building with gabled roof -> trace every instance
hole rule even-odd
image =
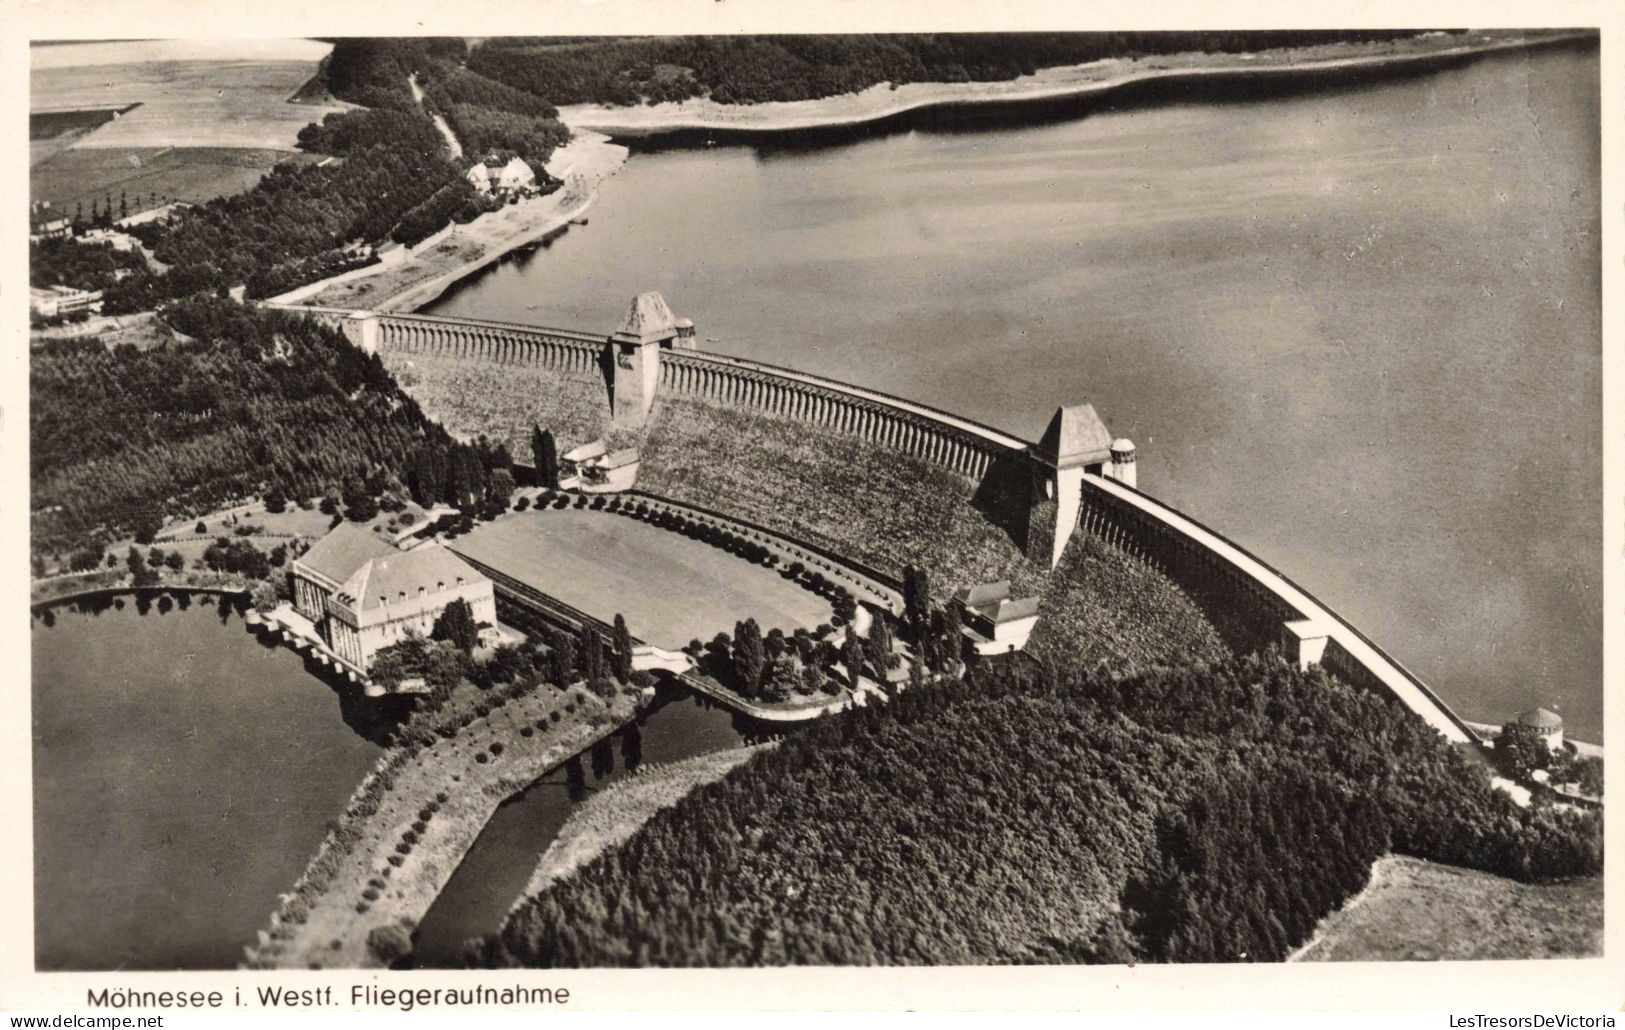
[[[492,170],[482,162],[474,165],[465,172],[465,179],[481,194],[492,192],[494,178]]]
[[[516,156],[495,173],[495,187],[500,190],[515,191],[529,188],[535,185],[536,178],[535,173],[523,159]]]
[[[961,611],[962,632],[980,654],[989,655],[1023,649],[1038,619],[1039,597],[1012,598],[1010,581],[1002,580],[978,585],[960,590],[952,601]]]
[[[454,599],[468,602],[476,622],[495,625],[494,590],[489,579],[440,545],[431,542],[407,551],[399,550],[363,526],[343,522],[292,563],[295,609],[316,625],[336,657],[364,676],[377,652],[414,634],[428,636],[441,613]]]

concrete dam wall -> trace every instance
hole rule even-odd
[[[1427,686],[1332,610],[1247,551],[1197,522],[1134,488],[1132,444],[1114,441],[1109,460],[1101,441],[1085,439],[1090,426],[1072,416],[1090,407],[1061,409],[1043,440],[1033,443],[931,407],[845,383],[743,359],[703,353],[668,338],[637,338],[636,301],[629,325],[613,336],[504,322],[291,307],[340,328],[362,349],[442,354],[482,362],[531,365],[575,374],[599,372],[617,398],[615,376],[643,376],[654,388],[642,398],[643,416],[657,396],[694,398],[805,421],[847,433],[953,471],[975,483],[978,506],[990,495],[1015,517],[993,519],[1007,525],[1041,510],[1054,520],[1051,566],[1075,531],[1089,532],[1167,574],[1207,615],[1230,646],[1244,652],[1275,645],[1300,668],[1319,664],[1345,681],[1394,696],[1453,743],[1470,743],[1478,738]],[[638,359],[654,362],[652,368],[626,359],[634,348]]]

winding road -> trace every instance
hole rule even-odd
[[[459,159],[464,156],[464,151],[460,143],[441,114],[433,114],[434,123],[445,139],[451,156]],[[416,81],[415,72],[408,75],[408,83],[411,89],[415,100],[422,106],[424,93]]]

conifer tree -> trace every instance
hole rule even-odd
[[[622,614],[617,613],[614,619],[613,638],[614,676],[623,684],[629,681],[632,671],[632,651],[633,647],[627,624]]]

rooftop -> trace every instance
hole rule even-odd
[[[1536,708],[1519,715],[1518,722],[1522,725],[1533,728],[1546,730],[1562,728],[1563,724],[1562,718],[1554,712],[1544,708]]]
[[[676,318],[660,293],[651,291],[640,294],[632,301],[623,323],[614,335],[614,339],[630,342],[648,343],[670,338],[676,334],[677,329]]]
[[[343,584],[365,564],[374,559],[397,553],[395,548],[365,527],[351,522],[344,522],[337,526],[296,560],[295,564],[315,572],[336,583]]]
[[[1068,468],[1086,464],[1103,463],[1109,459],[1113,438],[1091,403],[1058,408],[1041,439],[1034,449],[1035,454],[1054,463],[1059,468]]]
[[[429,544],[404,552],[389,548],[389,554],[368,560],[344,582],[343,592],[354,599],[354,607],[364,610],[376,609],[390,603],[414,599],[421,593],[485,579],[474,568],[440,545]]]

